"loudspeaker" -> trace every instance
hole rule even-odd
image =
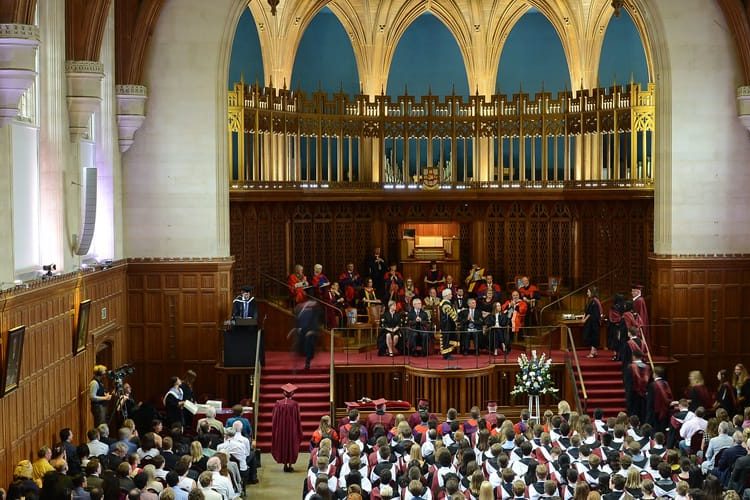
[[[84,198],[82,218],[82,230],[77,243],[77,247],[75,250],[75,255],[87,255],[89,251],[93,237],[95,228],[97,204],[97,167],[88,167],[84,169],[85,184],[84,187]]]

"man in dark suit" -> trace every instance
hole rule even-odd
[[[453,300],[454,307],[459,314],[468,307],[466,297],[463,289],[460,288],[456,290],[455,296]]]
[[[747,449],[743,445],[744,443],[743,434],[737,430],[732,436],[734,445],[724,450],[718,463],[716,468],[711,473],[720,479],[723,485],[727,485],[730,478],[730,472],[733,477],[732,467],[739,459],[747,456]]]
[[[459,323],[461,330],[461,353],[465,355],[469,354],[469,348],[470,342],[474,341],[474,348],[477,354],[480,348],[479,339],[482,328],[483,319],[481,313],[476,306],[476,299],[470,298],[467,302],[467,308],[459,313]]]
[[[750,476],[750,439],[745,444],[746,455],[741,457],[736,460],[729,482],[729,488],[733,489],[741,495]]]
[[[373,285],[379,296],[387,293],[384,283],[384,277],[387,271],[384,257],[382,256],[380,247],[375,247],[373,254],[368,257],[367,262],[368,275],[373,281]]]
[[[408,334],[408,340],[409,352],[414,356],[428,356],[429,337],[430,333],[429,325],[430,321],[428,314],[422,307],[422,302],[420,298],[414,298],[412,304],[412,308],[409,312],[407,318],[408,326],[410,330]]]
[[[63,428],[59,433],[61,444],[64,448],[66,453],[69,473],[71,476],[81,474],[82,471],[81,462],[77,452],[77,447],[72,443],[73,435],[73,431],[69,428]]]

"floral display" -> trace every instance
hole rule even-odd
[[[516,375],[516,382],[514,387],[511,392],[511,395],[526,394],[532,395],[549,394],[558,392],[550,375],[551,358],[547,358],[544,352],[538,358],[536,350],[532,350],[531,358],[527,357],[525,353],[521,354],[518,359],[520,370]]]

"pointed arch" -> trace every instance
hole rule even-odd
[[[428,93],[429,88],[434,95],[444,95],[452,93],[454,88],[458,95],[467,95],[471,93],[463,58],[457,41],[448,27],[436,16],[429,12],[425,12],[412,22],[401,37],[392,57],[387,83],[387,93],[391,95],[401,95],[407,83],[411,95],[420,96]]]
[[[339,19],[329,8],[325,7],[318,12],[305,29],[296,52],[290,80],[288,86],[293,89],[300,88],[308,92],[316,91],[320,85],[321,90],[331,93],[337,92],[342,88],[344,92],[355,96],[359,91],[359,80],[356,59],[351,41]],[[320,71],[321,64],[327,67],[327,71]]]
[[[267,84],[279,87],[283,86],[283,81],[289,82],[297,49],[304,31],[319,10],[325,6],[329,0],[314,0],[309,3],[305,2],[284,2],[279,6],[276,16],[272,15],[264,2],[249,2],[248,5],[258,26],[258,31],[261,44],[264,69]]]
[[[244,81],[251,84],[257,82],[261,84],[265,82],[262,52],[256,24],[250,9],[244,9],[238,21],[231,47],[231,55],[227,82],[228,88],[232,88],[234,84],[244,77]]]
[[[623,84],[629,82],[632,74],[635,82],[643,85],[647,84],[650,80],[644,45],[635,25],[626,9],[624,9],[619,19],[611,16],[601,43],[597,69],[598,78],[602,86],[609,86],[615,78],[618,84]],[[613,67],[612,60],[616,61],[617,68]]]
[[[380,32],[380,25],[384,26],[382,35],[384,35],[382,54],[377,63],[381,67],[377,69],[384,85],[387,84],[394,55],[403,35],[414,22],[424,13],[430,13],[442,23],[451,34],[457,45],[462,58],[463,65],[468,78],[469,67],[474,65],[471,50],[471,36],[462,10],[454,0],[450,0],[441,4],[416,0],[411,0],[399,5],[395,11],[388,10],[384,12],[381,6],[378,7],[377,22],[377,28]],[[390,2],[389,7],[397,6],[399,2]]]
[[[496,91],[510,95],[522,88],[524,92],[532,93],[541,91],[542,87],[555,93],[566,87],[571,88],[569,67],[562,41],[549,20],[541,11],[534,13],[527,11],[513,27],[504,43],[502,55],[498,65],[496,77]],[[541,61],[545,64],[534,64]]]

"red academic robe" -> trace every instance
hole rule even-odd
[[[488,288],[488,285],[485,283],[483,283],[477,287],[476,290],[477,297],[486,297]],[[492,287],[493,300],[499,299],[501,292],[501,286],[496,283],[492,283],[491,287]]]
[[[362,281],[360,275],[355,271],[351,272],[345,271],[339,275],[338,280],[347,303],[352,308],[355,304],[355,300],[357,297],[358,290],[362,285]]]
[[[641,323],[641,330],[646,341],[650,349],[652,346],[652,341],[650,337],[649,322],[648,312],[646,305],[645,300],[642,296],[638,296],[633,302],[633,310],[637,313]]]
[[[299,276],[293,273],[289,276],[287,285],[288,284],[290,295],[296,304],[298,304],[305,301],[305,286],[297,286],[298,283],[307,283],[307,279],[305,275]]]
[[[527,287],[522,287],[518,288],[519,295],[523,298],[530,299],[535,299],[539,298],[540,294],[539,288],[532,284]]]
[[[277,463],[284,464],[294,464],[297,460],[299,450],[303,437],[298,403],[289,397],[276,401],[273,411],[272,418],[272,456]]]
[[[516,309],[511,318],[512,332],[517,333],[524,325],[525,321],[525,317],[528,310],[528,305],[525,301],[520,301],[515,305]],[[502,305],[502,310],[505,311],[512,306],[512,301],[508,300]]]
[[[665,380],[660,378],[654,381],[652,385],[654,393],[653,402],[653,412],[660,421],[667,419],[670,413],[670,406],[672,401],[674,400],[670,386]]]
[[[395,417],[389,413],[385,413],[381,415],[376,412],[372,412],[368,417],[366,423],[367,428],[370,435],[372,435],[374,427],[380,423],[384,428],[387,431],[393,427],[395,421]]]

